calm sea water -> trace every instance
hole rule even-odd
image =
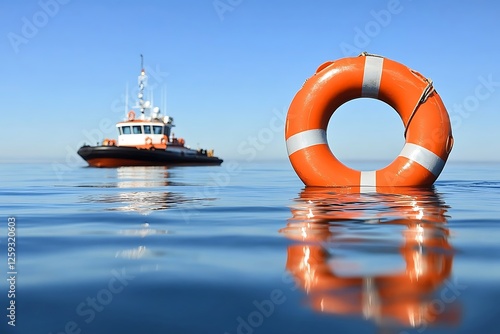
[[[3,275],[0,291],[2,333],[331,333],[498,333],[500,322],[500,164],[448,164],[433,188],[428,190],[404,189],[386,194],[355,194],[334,192],[330,189],[305,189],[287,162],[250,164],[227,162],[219,167],[132,167],[111,169],[75,168],[54,170],[51,164],[0,164],[0,209],[1,215],[0,264]],[[7,244],[9,222],[15,229],[15,266],[8,268]],[[8,324],[11,311],[6,308],[15,300],[15,327]]]

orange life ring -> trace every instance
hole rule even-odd
[[[167,136],[165,135],[164,134],[161,140],[161,144],[167,144]]]
[[[134,111],[132,110],[128,112],[127,116],[129,121],[133,121],[134,120],[136,115]]]
[[[391,186],[429,186],[436,180],[443,168],[453,145],[452,131],[448,114],[442,100],[432,85],[432,81],[405,66],[389,59],[364,53],[357,57],[345,58],[321,65],[313,76],[309,78],[295,96],[289,108],[286,120],[285,135],[287,149],[290,161],[299,178],[308,186],[359,187],[360,192],[376,190],[376,187]],[[362,97],[368,97],[380,100],[388,104],[396,110],[401,118],[405,127],[405,144],[400,154],[387,167],[374,171],[359,171],[347,167],[336,158],[328,146],[326,132],[329,119],[337,108],[347,101]]]
[[[104,138],[102,145],[105,146],[116,146],[116,141],[114,139],[110,139],[106,138],[105,140]]]
[[[146,145],[152,145],[152,138],[148,137],[146,137],[145,140]]]

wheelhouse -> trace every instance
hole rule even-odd
[[[148,124],[141,125],[118,125],[117,127],[120,135],[129,135],[133,134],[135,135],[146,134],[150,134],[161,135],[169,133],[169,127],[160,125]]]
[[[129,121],[117,123],[117,129],[119,133],[118,140],[118,146],[139,146],[151,143],[154,144],[167,144],[170,140],[172,123],[168,124],[161,121]]]

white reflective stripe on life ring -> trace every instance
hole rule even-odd
[[[367,56],[365,61],[363,77],[361,97],[369,97],[376,98],[378,97],[383,67],[384,58],[381,57]]]
[[[399,155],[408,159],[416,162],[423,167],[433,174],[437,176],[440,174],[445,165],[445,161],[431,151],[419,145],[411,143],[406,143],[403,148]]]
[[[289,156],[294,153],[300,150],[314,145],[323,144],[327,144],[326,130],[320,129],[313,129],[304,131],[303,131],[292,136],[286,141],[286,145]]]
[[[360,193],[376,192],[376,171],[361,171],[360,182]]]

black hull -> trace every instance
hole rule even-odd
[[[204,154],[197,152],[194,154],[184,154],[180,152],[169,152],[162,149],[143,149],[132,147],[104,146],[82,146],[77,153],[93,167],[109,167],[132,166],[158,166],[181,165],[219,165],[224,161],[216,157],[210,157]]]

